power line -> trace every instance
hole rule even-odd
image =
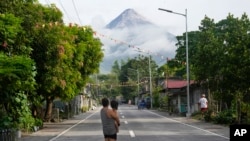
[[[76,13],[79,21],[80,23],[81,26],[82,24],[82,22],[81,22],[79,14],[75,4],[74,0],[72,0],[74,7]]]
[[[60,5],[61,5],[62,8],[64,12],[69,20],[70,21],[72,21],[72,19],[67,12],[62,3],[61,0],[58,0]]]
[[[48,5],[49,7],[50,5],[50,1],[49,0],[45,0]]]

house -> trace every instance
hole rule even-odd
[[[165,79],[162,83],[162,87],[161,94],[162,96],[166,95],[169,96],[169,106],[170,106],[172,111],[170,112],[179,113],[186,113],[187,111],[187,81],[182,79],[174,78],[167,78],[169,79]],[[198,102],[200,97],[203,92],[201,88],[197,87],[195,81],[191,80],[189,84],[190,84],[189,94],[190,109],[190,113],[192,113],[199,110],[198,107]]]
[[[87,110],[90,110],[94,108],[94,106],[95,108],[97,104],[95,98],[94,100],[94,96],[91,91],[92,87],[90,84],[87,84],[83,89],[80,94],[81,94],[82,98],[81,97],[81,102],[80,106],[83,111],[82,107],[83,108],[87,108]]]

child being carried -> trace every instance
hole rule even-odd
[[[118,117],[117,109],[118,111],[118,102],[114,100],[112,100],[111,103],[111,107],[114,113],[117,114]],[[115,120],[115,125],[117,133],[119,132],[119,126],[117,122]]]

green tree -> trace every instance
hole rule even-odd
[[[37,91],[38,97],[41,96],[47,101],[46,117],[49,121],[52,109],[52,103],[54,98],[58,97],[64,100],[69,100],[76,95],[85,84],[90,74],[98,72],[99,65],[103,57],[103,54],[101,50],[102,45],[99,39],[93,37],[93,30],[89,27],[79,27],[74,25],[66,26],[63,24],[62,13],[55,5],[42,6],[37,0],[22,0],[18,1],[14,0],[4,1],[6,0],[0,2],[0,9],[1,13],[11,13],[14,15],[1,14],[1,24],[7,26],[2,26],[0,40],[2,46],[1,50],[9,54],[16,54],[30,56],[36,63],[37,73],[36,80],[38,84],[37,87]]]
[[[0,107],[3,107],[4,111],[6,111],[5,115],[1,115],[0,119],[1,123],[0,126],[2,126],[8,128],[17,128],[28,127],[23,125],[26,124],[33,124],[32,121],[26,121],[23,119],[27,118],[32,119],[32,116],[29,107],[30,102],[29,101],[29,97],[35,101],[38,98],[34,98],[34,94],[35,88],[36,83],[34,78],[36,74],[34,61],[27,57],[23,56],[12,56],[10,57],[2,53],[0,53],[0,89],[1,93],[0,94],[1,99],[0,103]],[[9,122],[5,121],[2,121],[5,117],[6,115],[9,120]]]
[[[183,78],[186,78],[186,33],[183,33],[182,36],[177,36],[177,41],[176,45],[177,47],[176,54],[174,59],[168,61],[168,66],[174,70],[175,72],[175,76]],[[189,62],[190,68],[189,66],[190,72],[190,79],[195,79],[193,75],[192,65],[196,58],[194,57],[197,51],[197,46],[200,36],[200,31],[192,31],[188,32],[188,48],[189,58]]]
[[[230,106],[235,99],[241,98],[240,101],[244,101],[249,93],[249,87],[246,82],[249,82],[249,75],[247,72],[249,69],[250,62],[249,53],[249,46],[250,42],[249,38],[249,20],[246,14],[243,14],[241,18],[235,18],[233,15],[229,14],[227,18],[216,23],[211,19],[207,17],[202,21],[200,28],[200,36],[199,41],[197,45],[197,50],[193,67],[196,78],[198,80],[204,84],[211,89],[212,93],[217,94],[213,96],[218,100],[222,100],[226,103],[228,107],[235,108]],[[241,96],[236,96],[240,94]]]
[[[22,22],[21,18],[16,17],[12,14],[0,14],[0,36],[1,46],[0,51],[4,52],[9,55],[13,54],[17,54],[17,52],[13,49],[16,47],[15,40],[17,40],[18,36],[18,32],[19,33],[23,30],[21,26],[21,22]]]
[[[34,34],[33,34],[38,26],[42,26],[45,23],[49,23],[51,24],[56,22],[61,23],[62,23],[62,13],[53,5],[46,7],[39,4],[37,0],[2,0],[0,3],[0,13],[7,14],[11,13],[12,14],[21,19],[21,26],[23,30],[15,30],[17,35],[18,35],[16,39],[14,40],[3,40],[3,42],[9,46],[8,51],[8,52],[16,54],[26,55],[30,55],[32,50],[32,49],[31,45],[34,40],[33,39]]]
[[[113,64],[111,72],[115,74],[119,75],[120,71],[120,66],[117,60],[115,60],[114,64]]]
[[[28,103],[31,104],[30,100],[33,103],[37,102],[39,97],[35,97],[35,87],[36,83],[34,78],[36,73],[35,72],[35,65],[34,61],[29,58],[25,53],[25,49],[19,48],[18,40],[20,39],[19,35],[24,32],[21,24],[22,22],[22,18],[17,17],[12,14],[2,13],[4,14],[0,14],[0,40],[1,44],[0,49],[0,76],[1,74],[0,83],[0,89],[1,93],[0,96],[2,99],[0,103],[0,107],[3,107],[5,114],[1,115],[0,120],[6,116],[9,120],[9,124],[5,121],[0,121],[3,123],[7,123],[0,126],[11,127],[28,128],[22,124],[31,124],[32,120],[28,121],[24,121],[24,117],[31,119],[32,118]]]
[[[49,120],[51,116],[52,108],[52,103],[55,98],[58,97],[66,101],[71,99],[80,92],[81,88],[85,85],[89,76],[93,73],[98,72],[99,65],[102,59],[103,55],[101,48],[102,44],[99,40],[93,37],[93,30],[89,27],[76,27],[78,26],[71,27],[67,27],[63,25],[58,25],[50,26],[49,24],[45,24],[45,26],[38,29],[37,36],[35,37],[36,41],[32,46],[36,47],[34,49],[32,58],[37,62],[38,74],[36,78],[39,83],[39,93],[45,98],[47,102],[47,106],[46,119]]]
[[[143,79],[148,81],[149,83],[149,62],[150,60],[152,82],[157,75],[158,77],[157,71],[157,67],[158,67],[155,61],[153,60],[152,59],[150,55],[150,58],[142,55],[139,56],[132,59],[128,59],[126,63],[123,63],[125,64],[121,66],[121,71],[119,76],[119,80],[121,84],[122,82],[123,87],[121,87],[121,92],[124,98],[128,100],[128,99],[132,99],[136,96],[138,95],[137,88],[137,72],[134,70],[137,70],[139,71],[140,79]],[[155,84],[153,81],[152,84]],[[132,68],[133,70],[131,70]],[[142,87],[141,85],[140,87]]]

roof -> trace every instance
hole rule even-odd
[[[186,80],[172,79],[168,79],[164,81],[164,88],[173,89],[177,89],[182,88],[187,86],[187,81]],[[190,85],[195,83],[194,82],[193,80],[190,80]]]

